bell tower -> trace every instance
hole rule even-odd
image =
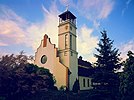
[[[59,23],[58,30],[59,28],[58,37],[58,49],[59,47],[58,53],[60,60],[61,63],[67,67],[68,67],[69,70],[68,77],[69,90],[72,90],[72,88],[77,77],[78,80],[78,61],[77,56],[78,54],[76,48],[76,37],[77,39],[76,32],[76,18],[71,12],[67,10],[68,11],[66,11],[59,15]]]

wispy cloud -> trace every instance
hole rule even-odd
[[[24,43],[24,39],[26,38],[25,36],[27,32],[25,31],[28,24],[26,20],[25,20],[19,16],[13,11],[6,6],[0,5],[0,35],[2,44],[6,44],[6,46],[9,45],[13,44],[17,44]]]
[[[108,17],[112,11],[114,7],[114,2],[115,4],[114,0],[78,0],[74,2],[74,0],[60,0],[61,2],[61,4],[65,5],[67,3],[72,7],[76,9],[80,14],[86,18],[91,21],[96,22],[94,26],[97,27],[99,27],[95,25],[98,23],[99,26],[100,24],[98,21],[98,20],[104,19]]]
[[[120,52],[121,50],[121,54],[122,60],[124,60],[128,57],[127,56],[128,51],[130,51],[134,52],[134,40],[131,40],[127,42],[123,44],[122,43],[119,47]]]
[[[86,17],[90,20],[97,19],[102,19],[107,18],[111,11],[112,11],[114,2],[110,0],[100,0],[102,1],[98,0],[85,0],[81,1],[83,0],[79,0],[77,5],[77,9],[79,10],[79,12],[87,16],[84,17]],[[78,8],[80,7],[81,5],[81,9]]]
[[[128,8],[130,3],[131,3],[132,0],[127,0],[125,4],[125,6],[122,11],[122,16],[123,16],[125,12]]]
[[[95,49],[96,46],[97,48],[98,38],[97,36],[93,36],[92,34],[94,30],[90,28],[89,28],[85,25],[83,25],[79,31],[78,37],[77,41],[78,39],[78,49],[79,55],[85,56],[83,57],[87,60],[91,59],[90,60],[90,61],[94,61],[95,60],[93,56],[93,53]]]
[[[8,45],[0,41],[0,46],[6,46]]]
[[[58,45],[58,26],[57,28],[58,24],[58,16],[59,12],[55,2],[54,1],[49,9],[46,9],[42,4],[42,8],[44,15],[44,20],[41,22],[36,23],[32,23],[31,26],[26,30],[30,33],[29,36],[30,40],[31,38],[32,43],[32,47],[35,49],[37,49],[38,45],[39,47],[40,42],[44,35],[44,34],[48,34],[49,37],[51,37],[52,44],[53,43],[57,45]],[[34,35],[34,37],[30,37],[32,36],[33,33]]]
[[[44,20],[40,22],[34,23],[32,23],[23,18],[18,15],[12,10],[8,7],[6,6],[0,5],[0,41],[0,46],[6,46],[14,44],[23,44],[29,47],[31,47],[35,50],[36,50],[40,43],[41,39],[43,39],[43,35],[46,34],[48,34],[52,39],[52,43],[58,43],[57,38],[58,40],[58,27],[57,29],[58,23],[58,16],[59,12],[58,10],[55,2],[53,2],[49,10],[47,10],[42,4],[42,11],[44,14]]]

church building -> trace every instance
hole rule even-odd
[[[51,73],[52,73],[56,80],[56,85],[59,89],[61,86],[65,86],[70,90],[72,90],[74,84],[77,78],[79,80],[80,88],[80,90],[87,90],[92,88],[91,83],[91,78],[93,71],[93,69],[90,62],[84,61],[81,56],[78,59],[78,53],[76,47],[76,41],[77,37],[76,28],[77,30],[76,23],[76,18],[69,10],[66,11],[59,15],[59,22],[58,31],[59,29],[57,36],[58,34],[58,48],[56,48],[55,44],[52,44],[49,37],[48,37],[45,33],[44,38],[41,42],[40,46],[38,47],[36,52],[35,55],[35,61],[34,63],[39,66],[42,67],[49,69]]]

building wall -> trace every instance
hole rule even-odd
[[[70,88],[72,89],[74,84],[76,80],[76,77],[78,80],[78,64],[77,53],[76,52],[72,52],[72,55],[70,51],[70,68],[69,68],[71,72],[70,77]]]
[[[54,52],[55,54],[54,49],[54,45],[50,43],[48,39],[47,38],[47,42],[46,47],[43,47],[43,41],[42,39],[41,44],[37,50],[37,52],[35,54],[35,64],[39,66],[39,67],[43,67],[49,69],[51,73],[53,73],[54,63],[54,57],[55,59],[54,55],[55,56]],[[47,60],[45,64],[42,64],[41,62],[41,58],[44,54],[45,55],[47,56]]]
[[[55,61],[56,66],[55,66],[54,70],[54,74],[56,81],[56,85],[58,89],[62,86],[64,86],[68,87],[68,69],[65,65],[64,67],[60,62],[59,64],[59,57],[57,57]]]
[[[93,88],[91,85],[91,79],[92,78],[88,77],[79,76],[79,77],[80,90],[88,90]],[[85,83],[84,81],[85,79]]]
[[[39,67],[43,67],[49,69],[51,73],[52,73],[56,80],[56,84],[55,84],[59,89],[63,84],[63,86],[67,86],[68,84],[68,73],[67,75],[68,68],[59,62],[59,57],[57,57],[57,48],[55,48],[55,45],[51,44],[50,40],[45,34],[45,38],[41,41],[41,44],[37,50],[37,52],[35,54],[35,60],[34,64],[38,65]],[[47,62],[44,64],[41,63],[41,57],[44,55],[48,56],[47,57]],[[44,47],[44,42],[46,45],[46,47]]]

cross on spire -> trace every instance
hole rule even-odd
[[[66,5],[66,11],[68,11],[69,7],[69,5]]]

